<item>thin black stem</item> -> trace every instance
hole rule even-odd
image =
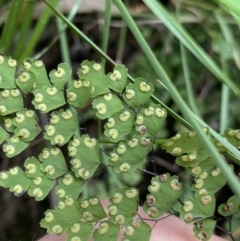
[[[137,170],[147,173],[153,176],[157,175],[157,173],[153,173],[144,169],[137,168]]]

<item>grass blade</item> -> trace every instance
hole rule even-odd
[[[239,89],[232,80],[227,77],[223,72],[215,63],[210,57],[197,43],[188,33],[168,12],[160,3],[155,0],[147,1],[149,0],[143,0],[143,1],[151,10],[164,24],[179,40],[196,58],[212,72],[215,76],[229,87],[236,95],[240,97],[240,91]]]
[[[23,61],[25,58],[30,56],[32,52],[40,38],[51,16],[51,11],[50,9],[46,7],[43,11],[35,27],[31,37],[25,49],[19,59],[19,61]],[[52,0],[51,2],[55,7],[58,2],[58,0]]]
[[[21,26],[19,26],[19,36],[15,46],[13,56],[18,60],[24,49],[27,43],[26,44],[27,35],[31,25],[32,21],[32,15],[34,11],[33,11],[36,4],[36,2],[34,1],[26,1],[25,4],[23,12],[24,18],[22,19]],[[27,57],[26,55],[25,57]]]
[[[34,56],[33,57],[33,58],[38,59],[52,47],[58,40],[61,34],[67,29],[68,25],[64,24],[64,27],[63,25],[62,30],[59,35],[58,35],[50,41],[50,43],[46,46],[39,52]],[[67,18],[69,22],[71,22],[73,18],[74,18],[78,11],[78,9],[82,2],[82,0],[77,0],[73,7],[72,7],[71,11],[68,16]],[[64,23],[66,22],[64,21],[63,21]]]
[[[14,34],[15,34],[19,19],[20,14],[22,9],[23,3],[24,5],[24,0],[13,0],[11,4],[7,19],[4,26],[0,43],[0,52],[7,54],[8,51],[12,43],[12,41],[14,38]]]
[[[240,1],[238,0],[213,0],[216,2],[221,5],[221,4],[227,9],[225,10],[229,10],[233,12],[239,16],[240,16]]]

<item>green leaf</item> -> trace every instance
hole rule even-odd
[[[226,203],[222,204],[218,207],[218,211],[221,215],[226,217],[227,216],[228,216],[239,213],[240,211],[240,197],[235,196],[231,196],[233,197],[230,197]]]
[[[154,86],[150,83],[147,83],[144,79],[140,78],[137,78],[134,83],[135,84],[129,83],[126,87],[126,89],[123,95],[124,100],[125,100],[128,105],[134,108],[139,108],[149,100],[151,95],[152,95],[154,90]]]
[[[32,180],[30,187],[28,191],[29,196],[31,196],[35,198],[35,200],[40,201],[44,199],[49,193],[53,187],[56,181],[49,178],[46,176],[39,176]]]
[[[73,158],[70,162],[71,162],[72,166],[71,170],[75,173],[76,177],[80,177],[86,180],[88,179],[94,174],[100,163],[100,151],[98,146],[98,142],[95,138],[91,138],[87,135],[82,135],[81,137],[77,135],[75,135],[72,141],[70,141],[68,146],[69,156]]]
[[[119,173],[119,172],[124,173],[130,173],[137,169],[138,168],[142,161],[144,161],[147,155],[150,151],[152,147],[152,142],[149,138],[137,136],[134,136],[132,140],[127,141],[126,143],[120,142],[117,148],[116,146],[110,154],[110,158],[109,163],[114,166],[114,170]]]
[[[49,81],[48,77],[44,64],[42,60],[37,60],[28,58],[28,59],[25,60],[23,64],[23,69],[28,72],[33,73],[35,77],[36,86],[35,87],[36,89],[40,89],[44,86],[47,87],[51,87],[50,81]]]
[[[107,86],[107,78],[104,72],[104,68],[103,68],[102,64],[97,63],[93,61],[91,62],[87,60],[84,60],[81,64],[81,68],[77,71],[80,80],[86,80],[90,81],[92,85],[92,89],[91,96],[93,98],[95,97],[109,92],[109,90]]]
[[[215,166],[214,160],[210,157],[207,157],[206,159],[197,164],[194,164],[195,159],[192,164],[189,168],[192,175],[196,177],[204,175],[203,176],[205,177],[207,174],[208,176],[207,171],[209,171],[210,168],[211,170],[213,166]]]
[[[169,153],[175,156],[179,156],[185,153],[189,153],[189,155],[183,156],[186,160],[182,160],[185,161],[192,161],[197,158],[197,150],[201,149],[202,147],[202,145],[198,138],[195,131],[191,131],[187,133],[181,133],[183,132],[178,133],[173,137],[168,140],[167,142],[162,145],[162,148],[166,150]]]
[[[10,191],[14,193],[14,195],[19,196],[25,192],[28,188],[30,184],[30,180],[26,177],[25,173],[18,167],[13,167],[15,168],[11,168],[8,172],[4,171],[0,172],[0,186],[2,186],[6,188],[10,188]]]
[[[13,133],[16,127],[13,125],[13,117],[7,116],[8,117],[3,117],[4,122],[4,126],[6,130],[6,131],[11,132]]]
[[[216,222],[215,220],[209,219],[204,219],[206,220],[201,220],[195,223],[193,230],[195,234],[195,237],[201,240],[205,241],[210,239],[213,234],[215,228]]]
[[[25,142],[18,137],[19,136],[14,135],[6,138],[7,143],[3,145],[3,150],[9,158],[13,157],[17,155],[27,148],[29,144],[30,143]]]
[[[35,109],[39,110],[43,113],[46,113],[50,111],[60,107],[64,105],[66,102],[65,103],[65,98],[63,92],[58,87],[54,86],[43,86],[40,88],[36,89],[33,93],[35,97],[32,102],[35,107]],[[53,100],[54,98],[54,102]]]
[[[73,106],[77,108],[84,108],[89,100],[90,96],[91,96],[92,84],[87,80],[73,80],[69,82],[69,86],[67,89],[67,102]]]
[[[213,165],[213,161],[211,157],[210,159],[208,152],[203,148],[196,150],[189,153],[185,155],[180,156],[176,158],[176,162],[179,166],[188,167],[193,167],[197,165],[202,166],[202,163],[208,160],[211,165]],[[172,142],[168,142],[166,145],[170,144]],[[188,143],[191,145],[191,142]],[[172,147],[171,150],[173,150]],[[177,150],[176,148],[175,150]],[[200,172],[199,173],[200,175]]]
[[[51,113],[50,124],[46,125],[45,128],[46,132],[44,133],[44,137],[46,140],[50,140],[51,144],[54,145],[58,144],[56,145],[62,146],[69,142],[70,139],[78,129],[78,118],[75,112],[69,109],[65,111],[61,109],[59,112],[53,112]]]
[[[214,167],[215,165],[215,163],[212,157],[210,157],[206,158],[206,159],[202,161],[198,164],[201,168],[202,173],[206,171],[208,171]]]
[[[85,181],[79,178],[76,178],[74,174],[75,173],[69,172],[64,175],[65,176],[58,179],[58,184],[55,189],[56,194],[57,194],[59,199],[62,199],[66,197],[66,196],[70,196],[76,200],[83,189],[85,184]]]
[[[136,114],[132,110],[128,109],[124,109],[119,112],[115,113],[114,115],[109,118],[108,117],[108,121],[104,126],[105,129],[104,134],[113,142],[117,142],[122,139],[127,135],[131,133],[132,132]]]
[[[67,231],[68,235],[67,236],[66,241],[71,241],[75,240],[88,241],[91,234],[93,230],[93,225],[86,222],[84,222],[78,221],[70,227]]]
[[[15,135],[19,136],[21,139],[27,142],[29,142],[33,140],[42,130],[38,123],[38,118],[35,111],[31,110],[23,109],[16,113],[16,117],[13,120],[13,125],[17,127],[14,130]]]
[[[193,190],[200,194],[207,193],[215,193],[225,185],[227,180],[224,176],[219,167],[215,169],[207,172],[198,178],[195,178],[195,183],[192,187],[192,191]]]
[[[73,198],[69,197],[64,200],[65,201],[60,201],[57,206],[55,210],[50,209],[45,212],[45,218],[42,219],[40,223],[41,227],[46,228],[48,233],[56,234],[59,235],[66,231],[70,228],[76,223],[80,220],[81,216],[78,207],[77,209],[77,204],[75,203]]]
[[[123,105],[121,101],[118,96],[109,92],[103,96],[100,96],[93,101],[92,105],[97,111],[96,116],[101,119],[103,119],[107,118],[111,116],[115,113],[119,111],[123,108]]]
[[[99,199],[97,198],[90,198],[88,201],[87,199],[81,202],[78,206],[82,217],[86,222],[90,222],[90,223],[99,221],[106,217],[107,216]]]
[[[9,136],[7,132],[0,126],[0,143],[1,145],[4,140],[5,142],[5,139]]]
[[[16,81],[16,83],[18,87],[25,95],[31,92],[33,88],[35,81],[35,76],[34,74],[30,72],[23,71],[17,76]]]
[[[150,240],[151,233],[152,229],[150,225],[143,221],[139,218],[136,218],[135,220],[134,218],[131,224],[126,226],[126,233],[125,231],[124,236],[126,239],[121,240],[123,241],[127,240],[132,241],[143,241]]]
[[[109,211],[108,215],[110,218],[110,220],[120,226],[128,224],[133,218],[137,213],[138,210],[139,194],[138,190],[135,188],[124,187],[120,189],[116,189],[114,193],[110,199],[109,198],[110,204],[108,207],[108,211]]]
[[[169,173],[153,177],[151,181],[151,185],[147,188],[151,194],[147,194],[147,199],[144,204],[143,210],[148,214],[150,218],[155,219],[157,219],[170,209],[171,205],[181,196],[184,191],[185,187],[184,184],[180,183],[177,176],[172,176],[171,177]]]
[[[71,77],[72,73],[72,69],[71,68],[68,64],[64,63],[60,63],[62,64],[59,64],[57,70],[52,70],[49,75],[50,76],[50,80],[54,85],[60,89],[64,89],[63,88],[66,83]]]
[[[215,207],[215,199],[214,195],[209,193],[210,194],[202,195],[196,195],[194,199],[190,198],[188,198],[184,201],[184,205],[179,210],[180,214],[180,218],[186,222],[187,223],[193,223],[200,220],[205,219],[214,215]]]
[[[44,174],[40,169],[40,164],[41,164],[39,160],[37,158],[33,157],[30,157],[26,159],[24,163],[24,166],[26,170],[25,171],[26,176],[30,178],[36,178],[44,175]]]
[[[0,89],[11,89],[16,88],[15,81],[15,76],[17,65],[17,61],[13,59],[9,56],[9,57],[1,55],[0,56]]]
[[[113,90],[119,93],[123,93],[122,92],[125,87],[125,86],[127,79],[127,68],[123,65],[117,65],[116,67],[115,65],[114,71],[112,73],[108,73],[107,75],[108,87]]]
[[[55,179],[61,176],[67,172],[67,167],[65,159],[63,154],[61,150],[57,147],[49,147],[43,149],[41,154],[39,155],[39,159],[42,163],[40,166],[41,172],[42,170],[45,174],[46,172],[46,176],[51,179]]]
[[[149,108],[145,108],[140,110],[139,114],[137,116],[136,123],[135,121],[136,126],[136,130],[138,131],[140,135],[144,135],[145,134],[152,137],[156,136],[160,130],[161,130],[167,114],[166,110],[161,108],[161,106],[156,104],[151,104]]]
[[[115,224],[108,221],[102,221],[104,222],[100,222],[100,228],[99,228],[93,232],[93,239],[99,241],[107,241],[105,240],[117,241],[118,235],[119,235],[120,227]]]
[[[238,148],[240,145],[240,130],[235,130],[228,128],[224,131],[223,137],[227,139],[232,145]]]
[[[19,90],[18,89],[14,89],[10,90],[6,89],[2,91],[0,91],[0,115],[5,116],[12,113],[16,112],[21,109],[23,108],[23,99],[21,94]]]

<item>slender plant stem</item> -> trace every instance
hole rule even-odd
[[[198,116],[200,116],[200,115],[199,111],[195,102],[194,93],[192,87],[190,76],[190,73],[187,61],[187,52],[185,48],[181,42],[180,43],[180,48],[182,64],[184,77],[185,82],[186,86],[186,93],[188,98],[188,102],[190,107],[194,113]],[[179,19],[180,13],[180,4],[182,3],[177,3],[176,6],[176,14],[178,19]]]
[[[124,53],[126,38],[127,32],[127,28],[125,24],[123,24],[120,31],[120,35],[119,39],[118,46],[116,54],[116,63],[120,64],[121,62],[122,64],[122,61]],[[128,0],[124,2],[126,7],[129,6],[129,0]],[[124,21],[120,21],[123,23],[124,23]]]
[[[229,109],[230,91],[229,87],[224,84],[222,86],[221,100],[220,119],[220,133],[223,133],[225,129],[226,129],[228,125],[229,115]],[[234,53],[232,45],[233,45],[233,37],[231,31],[228,27],[222,16],[216,12],[215,11],[215,16],[218,23],[222,32],[224,38],[229,47],[232,51],[232,55]],[[222,68],[226,75],[229,75],[228,71],[229,67],[227,61],[224,57],[222,51],[220,52],[221,58]],[[234,59],[234,54],[233,57]]]
[[[60,39],[59,40],[61,53],[63,61],[68,64],[71,65],[70,55],[69,53],[68,42],[66,34],[66,31],[62,29],[64,28],[62,20],[60,18],[56,18],[58,32],[59,32]],[[62,31],[62,35],[61,33]]]
[[[109,38],[110,26],[111,18],[111,14],[112,0],[106,0],[105,3],[104,20],[103,29],[102,44],[102,48],[103,52],[107,53]],[[105,68],[106,60],[103,56],[101,61],[102,63]]]

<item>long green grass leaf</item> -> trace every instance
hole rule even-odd
[[[68,26],[65,23],[63,27],[62,25],[62,29],[60,33],[50,41],[50,43],[46,46],[39,52],[33,56],[33,58],[38,59],[52,47],[58,40],[61,34],[66,30]],[[77,0],[73,7],[72,7],[71,11],[68,16],[67,18],[69,22],[71,22],[73,18],[74,18],[77,13],[80,6],[83,0]]]
[[[173,17],[160,3],[155,0],[147,1],[149,0],[143,0],[143,1],[151,10],[164,24],[181,42],[190,51],[195,57],[199,59],[199,61],[209,69],[213,74],[230,88],[234,93],[240,97],[240,91],[238,86],[230,79],[226,76],[223,72],[215,63],[210,57],[197,43],[184,28],[184,27],[179,24]]]
[[[239,16],[240,16],[240,1],[238,0],[213,0],[219,4],[221,4],[226,8],[224,9],[229,10],[233,12]]]
[[[41,16],[40,16],[38,21],[36,25],[29,41],[21,56],[20,55],[19,61],[23,61],[25,58],[30,56],[32,52],[40,38],[51,16],[51,11],[50,9],[46,7],[43,11]],[[51,0],[51,4],[55,7],[58,2],[58,0]]]
[[[26,40],[27,40],[28,36],[27,35],[31,26],[32,20],[33,11],[36,4],[36,2],[34,1],[26,1],[25,4],[24,9],[22,13],[24,16],[22,20],[21,24],[19,27],[19,36],[14,49],[13,57],[17,59],[18,60],[23,51],[24,48],[25,50],[25,46],[28,44]]]
[[[16,31],[20,14],[21,12],[24,1],[25,0],[13,0],[11,3],[11,4],[8,16],[3,30],[1,39],[0,44],[0,52],[7,54],[8,51],[12,43],[13,37]]]
[[[227,45],[227,48],[232,55],[232,57],[239,70],[240,68],[240,56],[238,44],[234,35],[224,16],[217,12],[215,12],[215,16],[218,23],[222,32],[224,39]],[[236,19],[236,24],[238,24],[238,22]],[[240,20],[240,17],[239,18]]]

